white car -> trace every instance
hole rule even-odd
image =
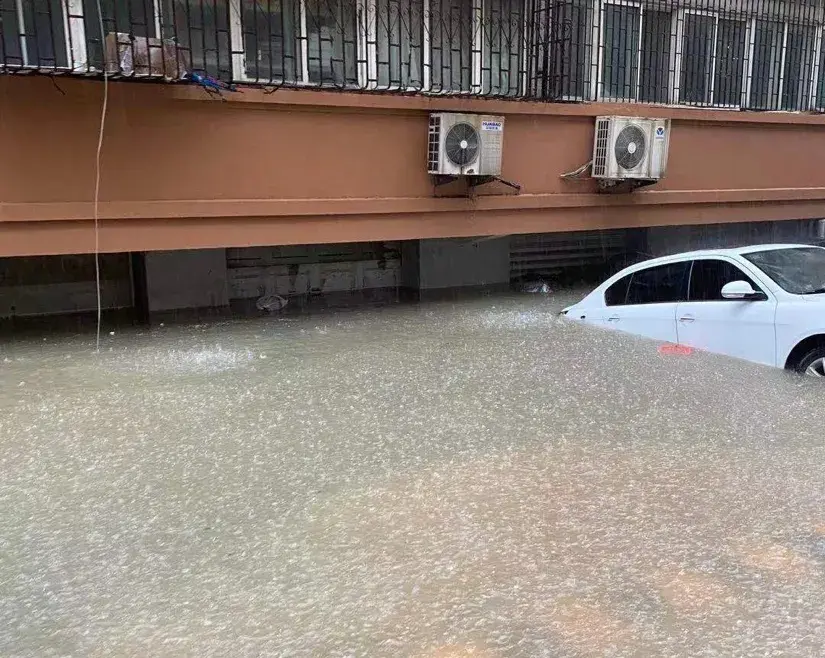
[[[698,251],[649,260],[630,266],[607,280],[578,303],[562,311],[570,319],[650,338],[659,341],[678,344],[825,378],[825,248],[808,245],[761,245],[742,248]]]

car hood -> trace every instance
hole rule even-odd
[[[560,312],[560,314],[566,314],[570,311],[576,308],[581,306],[585,300],[582,300],[576,303],[572,304],[571,304],[566,307],[563,308]]]
[[[598,291],[592,291],[586,295],[576,303],[571,304],[564,308],[559,312],[562,314],[567,314],[570,310],[581,307],[588,304],[588,302],[592,302],[594,297]]]

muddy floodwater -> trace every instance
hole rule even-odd
[[[0,656],[327,656],[336,657],[825,656],[825,388],[818,382],[712,355],[660,355],[654,343],[574,325],[556,314],[571,297],[556,294],[487,297],[461,302],[441,302],[104,333],[99,356],[89,336],[6,340],[0,354]]]

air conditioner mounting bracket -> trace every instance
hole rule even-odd
[[[494,182],[498,182],[516,191],[516,193],[520,193],[521,189],[521,185],[517,183],[505,180],[497,176],[489,176],[469,175],[465,176],[449,175],[433,175],[433,179],[435,187],[439,187],[453,182],[460,179],[464,179],[467,187],[468,195],[473,195],[475,188],[487,184]]]
[[[506,180],[498,176],[475,176],[468,179],[468,187],[472,188],[493,182],[498,182],[514,190],[518,193],[521,191],[521,185],[517,183]]]
[[[599,192],[612,194],[625,193],[630,193],[637,189],[655,184],[659,180],[651,179],[626,179],[617,181],[613,180],[606,180],[598,179],[598,188]]]

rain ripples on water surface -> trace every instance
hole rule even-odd
[[[93,354],[88,336],[11,341],[3,344],[0,406],[0,656],[408,656],[412,658],[550,656],[825,656],[825,449],[821,384],[774,370],[704,354],[660,356],[654,343],[571,324],[556,314],[570,298],[558,294],[481,299],[105,334],[101,355]]]

